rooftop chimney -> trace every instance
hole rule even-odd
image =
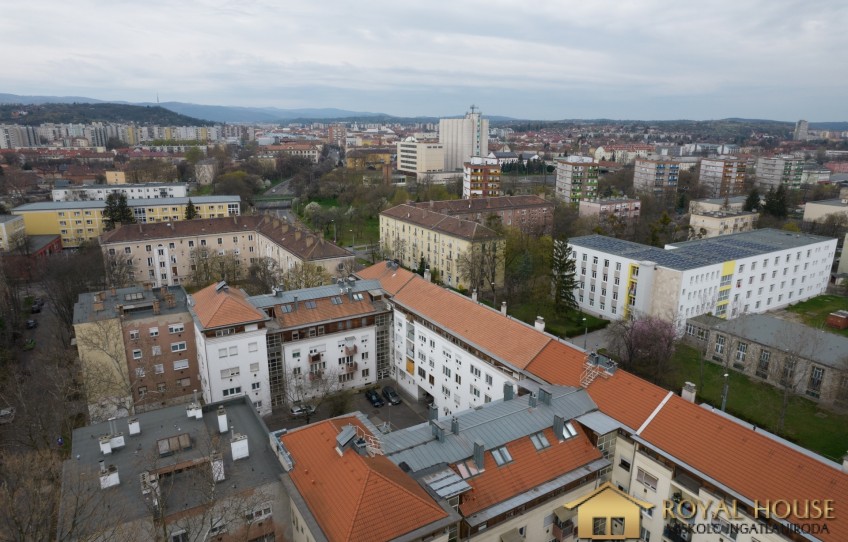
[[[541,332],[544,332],[545,328],[545,322],[543,317],[538,315],[535,321],[535,329]]]
[[[423,278],[428,282],[431,282],[432,277],[431,272],[429,267],[424,270]]]
[[[444,429],[439,422],[435,420],[431,422],[431,431],[434,437],[440,442],[444,442]]]
[[[100,483],[101,489],[104,489],[118,485],[120,484],[119,475],[117,469],[114,465],[105,466],[104,460],[99,460],[100,472]]]
[[[501,310],[500,310],[502,315],[507,316],[507,305],[506,301],[503,301],[501,305]]]
[[[484,467],[484,463],[483,459],[485,448],[485,444],[479,441],[475,441],[474,444],[473,458],[478,470],[482,471]]]
[[[140,421],[136,418],[132,418],[128,420],[128,431],[129,435],[133,435],[140,434]]]
[[[541,403],[549,406],[551,405],[552,395],[549,391],[541,387],[538,392],[538,398]]]
[[[477,290],[475,287],[472,291],[471,300],[476,303],[478,301],[478,297]]]
[[[187,417],[192,418],[199,420],[203,418],[202,410],[200,406],[195,402],[192,403],[187,406]]]
[[[459,422],[457,417],[453,416],[451,420],[451,431],[453,434],[458,435],[459,433]]]
[[[537,407],[537,395],[534,393],[530,393],[528,403],[531,408],[533,408]]]
[[[513,399],[514,395],[514,389],[512,383],[506,381],[503,386],[503,395],[504,401],[508,401]]]
[[[428,421],[432,421],[437,419],[438,417],[438,408],[434,403],[429,405],[428,410]]]
[[[563,433],[565,421],[563,417],[559,415],[554,416],[553,430],[554,434],[558,440],[562,441],[564,437],[564,433]]]
[[[696,385],[691,382],[685,382],[681,393],[681,397],[686,400],[690,402],[694,403],[696,398]]]
[[[223,434],[227,432],[229,428],[226,411],[222,404],[217,408],[217,412],[218,424],[219,433]]]
[[[234,461],[249,457],[249,445],[247,436],[235,432],[231,440],[231,445],[232,457]]]

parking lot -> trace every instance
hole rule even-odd
[[[381,407],[373,407],[366,398],[364,391],[353,393],[348,410],[350,412],[358,411],[364,414],[379,428],[385,427],[395,430],[412,426],[427,421],[427,406],[401,393],[401,404],[391,405],[387,403]],[[293,418],[288,412],[288,408],[281,407],[271,414],[263,419],[271,432],[284,428],[289,430],[306,425],[306,417]],[[329,404],[325,401],[310,418],[311,423],[329,418]],[[378,391],[384,385],[389,385],[398,390],[391,380],[386,380],[377,385]]]

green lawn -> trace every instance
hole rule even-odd
[[[815,402],[794,395],[790,400],[786,416],[786,429],[780,436],[838,462],[848,449],[848,415],[842,415],[818,408]],[[757,381],[730,370],[727,409],[729,413],[775,433],[782,399],[781,390]],[[676,352],[672,370],[668,381],[674,390],[679,391],[687,380],[698,385],[700,381],[699,352],[695,349],[681,344]],[[698,387],[696,400],[720,407],[724,382],[724,368],[709,361],[704,361],[704,372],[703,385]]]
[[[562,317],[557,316],[549,303],[539,307],[533,303],[508,305],[508,311],[511,316],[533,325],[537,316],[542,316],[545,320],[547,332],[560,337],[574,337],[582,334],[587,330],[582,321],[583,316],[587,319],[588,330],[592,331],[604,328],[610,322],[582,313],[575,313]]]
[[[834,295],[822,295],[794,305],[787,308],[787,310],[799,315],[807,325],[821,329],[848,337],[848,329],[844,330],[839,330],[827,327],[824,324],[828,314],[840,310],[848,310],[848,298]]]

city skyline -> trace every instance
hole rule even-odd
[[[741,5],[722,1],[708,11],[701,6],[644,1],[635,6],[609,2],[565,6],[551,2],[534,5],[531,14],[523,4],[470,2],[415,5],[380,2],[354,8],[348,4],[288,5],[197,0],[176,5],[158,1],[135,5],[85,1],[70,14],[67,7],[50,0],[34,5],[18,3],[8,7],[0,24],[0,42],[6,52],[5,84],[0,91],[22,95],[84,96],[101,100],[137,102],[174,101],[213,105],[292,108],[339,108],[409,117],[459,115],[475,102],[485,114],[541,120],[595,118],[636,119],[714,119],[736,117],[779,120],[842,121],[840,102],[848,77],[841,67],[848,40],[840,30],[848,20],[848,7],[832,3],[758,2]]]

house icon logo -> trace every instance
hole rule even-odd
[[[653,508],[652,504],[635,498],[614,487],[610,482],[606,482],[594,491],[580,498],[564,504],[565,509],[577,511],[577,518],[578,538],[595,541],[606,540],[618,540],[639,539],[640,535],[641,509],[647,510]]]

